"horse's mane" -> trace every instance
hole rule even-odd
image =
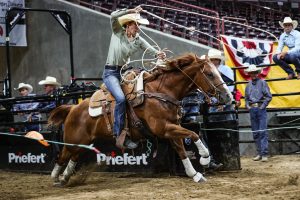
[[[185,54],[178,56],[172,59],[166,61],[166,67],[160,67],[151,72],[151,74],[149,74],[149,76],[144,77],[144,80],[146,83],[154,80],[160,75],[169,72],[173,71],[177,71],[182,68],[189,65],[194,62],[195,58],[195,54],[193,53],[185,53]]]
[[[165,69],[170,70],[178,70],[178,68],[182,69],[184,67],[189,65],[195,61],[195,54],[193,53],[186,53],[180,56],[178,56],[171,60],[168,60],[166,63],[167,68]]]

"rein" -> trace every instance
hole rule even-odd
[[[153,93],[145,92],[141,94],[149,98],[155,98],[161,101],[170,103],[176,106],[177,107],[181,106],[180,105],[180,101],[179,101],[176,99],[166,94],[162,93]]]
[[[210,101],[210,99],[209,95],[214,96],[218,95],[217,94],[217,88],[222,85],[226,83],[223,80],[220,84],[216,85],[212,84],[210,80],[207,77],[204,72],[205,67],[205,63],[209,64],[210,65],[208,62],[209,61],[203,61],[203,62],[199,64],[204,66],[202,70],[199,71],[203,74],[203,75],[209,84],[210,84],[214,91],[213,93],[208,93],[203,90],[201,86],[200,86],[187,74],[179,67],[175,66],[178,70],[182,72],[185,76],[189,78],[196,87],[201,90],[205,97],[208,102]],[[195,60],[197,59],[195,54]]]

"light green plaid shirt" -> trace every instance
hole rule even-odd
[[[127,62],[131,55],[138,51],[138,49],[144,50],[148,48],[148,49],[152,55],[156,55],[158,51],[150,45],[147,41],[137,34],[137,35],[133,41],[129,41],[125,32],[125,30],[119,23],[118,18],[126,14],[129,14],[126,8],[121,10],[118,10],[111,13],[111,22],[112,30],[113,34],[112,34],[107,58],[106,65],[114,65],[121,66],[125,64]]]

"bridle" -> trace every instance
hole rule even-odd
[[[201,64],[200,62],[200,66],[203,66],[202,70],[200,67],[200,71],[203,75],[203,76],[213,89],[213,93],[205,92],[202,87],[197,84],[193,79],[180,68],[176,66],[176,68],[180,71],[193,82],[193,83],[203,94],[208,102],[210,102],[210,97],[213,96],[217,97],[218,99],[217,95],[218,87],[219,87],[226,83],[222,80],[222,82],[216,85],[213,84],[209,79],[204,72],[205,70],[205,64],[207,64],[212,67],[210,63],[206,60],[204,60]],[[195,53],[195,60],[197,60],[197,56],[198,57]]]

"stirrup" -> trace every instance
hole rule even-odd
[[[127,136],[126,136],[123,146],[126,148],[130,149],[134,149],[138,147],[138,144],[134,142]]]

